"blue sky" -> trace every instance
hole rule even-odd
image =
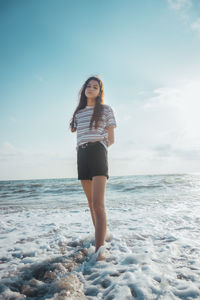
[[[200,123],[198,113],[200,106],[200,2],[189,0],[156,0],[150,1],[114,0],[102,1],[36,0],[0,1],[0,32],[1,36],[0,63],[0,180],[46,178],[77,177],[76,162],[76,134],[72,134],[68,129],[68,123],[78,102],[78,93],[83,83],[89,76],[97,74],[102,78],[105,88],[105,103],[111,105],[116,115],[115,144],[109,148],[109,161],[110,175],[153,174],[190,172],[200,172]]]

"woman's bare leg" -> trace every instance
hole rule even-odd
[[[92,182],[92,197],[93,207],[95,215],[95,240],[96,248],[95,252],[97,252],[98,248],[103,245],[104,245],[106,234],[106,227],[107,223],[105,207],[104,202],[104,198],[106,186],[107,178],[106,176],[94,176]]]
[[[94,227],[95,227],[95,216],[93,208],[92,197],[92,181],[90,180],[81,180],[81,183],[86,196],[87,197],[89,206],[92,219]]]

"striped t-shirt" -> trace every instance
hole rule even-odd
[[[101,119],[98,123],[98,127],[99,128],[95,129],[95,122],[93,122],[91,131],[89,127],[90,125],[90,121],[93,114],[94,108],[94,106],[87,106],[84,108],[79,110],[75,115],[74,122],[74,126],[77,130],[77,145],[76,150],[78,150],[78,147],[83,144],[88,142],[92,142],[99,141],[104,145],[107,150],[108,146],[108,128],[113,125],[115,128],[116,126],[116,122],[114,114],[112,109],[109,105],[103,104],[104,108],[102,116],[102,121]]]

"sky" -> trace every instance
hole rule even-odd
[[[115,143],[108,148],[109,176],[116,176],[155,174],[192,173],[200,173],[200,120],[199,116],[200,106],[200,1],[188,0],[98,0],[0,0],[0,35],[1,39],[0,60],[0,180],[16,180],[54,178],[77,178],[76,135],[69,130],[69,123],[79,100],[79,92],[86,79],[93,75],[98,75],[103,80],[105,91],[104,102],[113,108],[117,124],[115,131]]]

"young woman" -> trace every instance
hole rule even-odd
[[[96,248],[95,253],[104,244],[106,236],[106,228],[107,222],[104,202],[104,198],[107,180],[109,178],[108,171],[108,161],[107,157],[108,147],[114,143],[114,129],[116,126],[116,120],[112,109],[109,105],[105,105],[103,100],[104,94],[104,88],[103,83],[100,78],[96,76],[92,76],[86,80],[81,89],[79,94],[80,96],[79,103],[74,112],[70,125],[71,131],[73,132],[77,131],[77,144],[76,148],[77,152],[77,160],[78,178],[81,182],[84,191],[88,201],[92,219],[95,229],[95,242]],[[100,253],[98,258],[103,259]]]

